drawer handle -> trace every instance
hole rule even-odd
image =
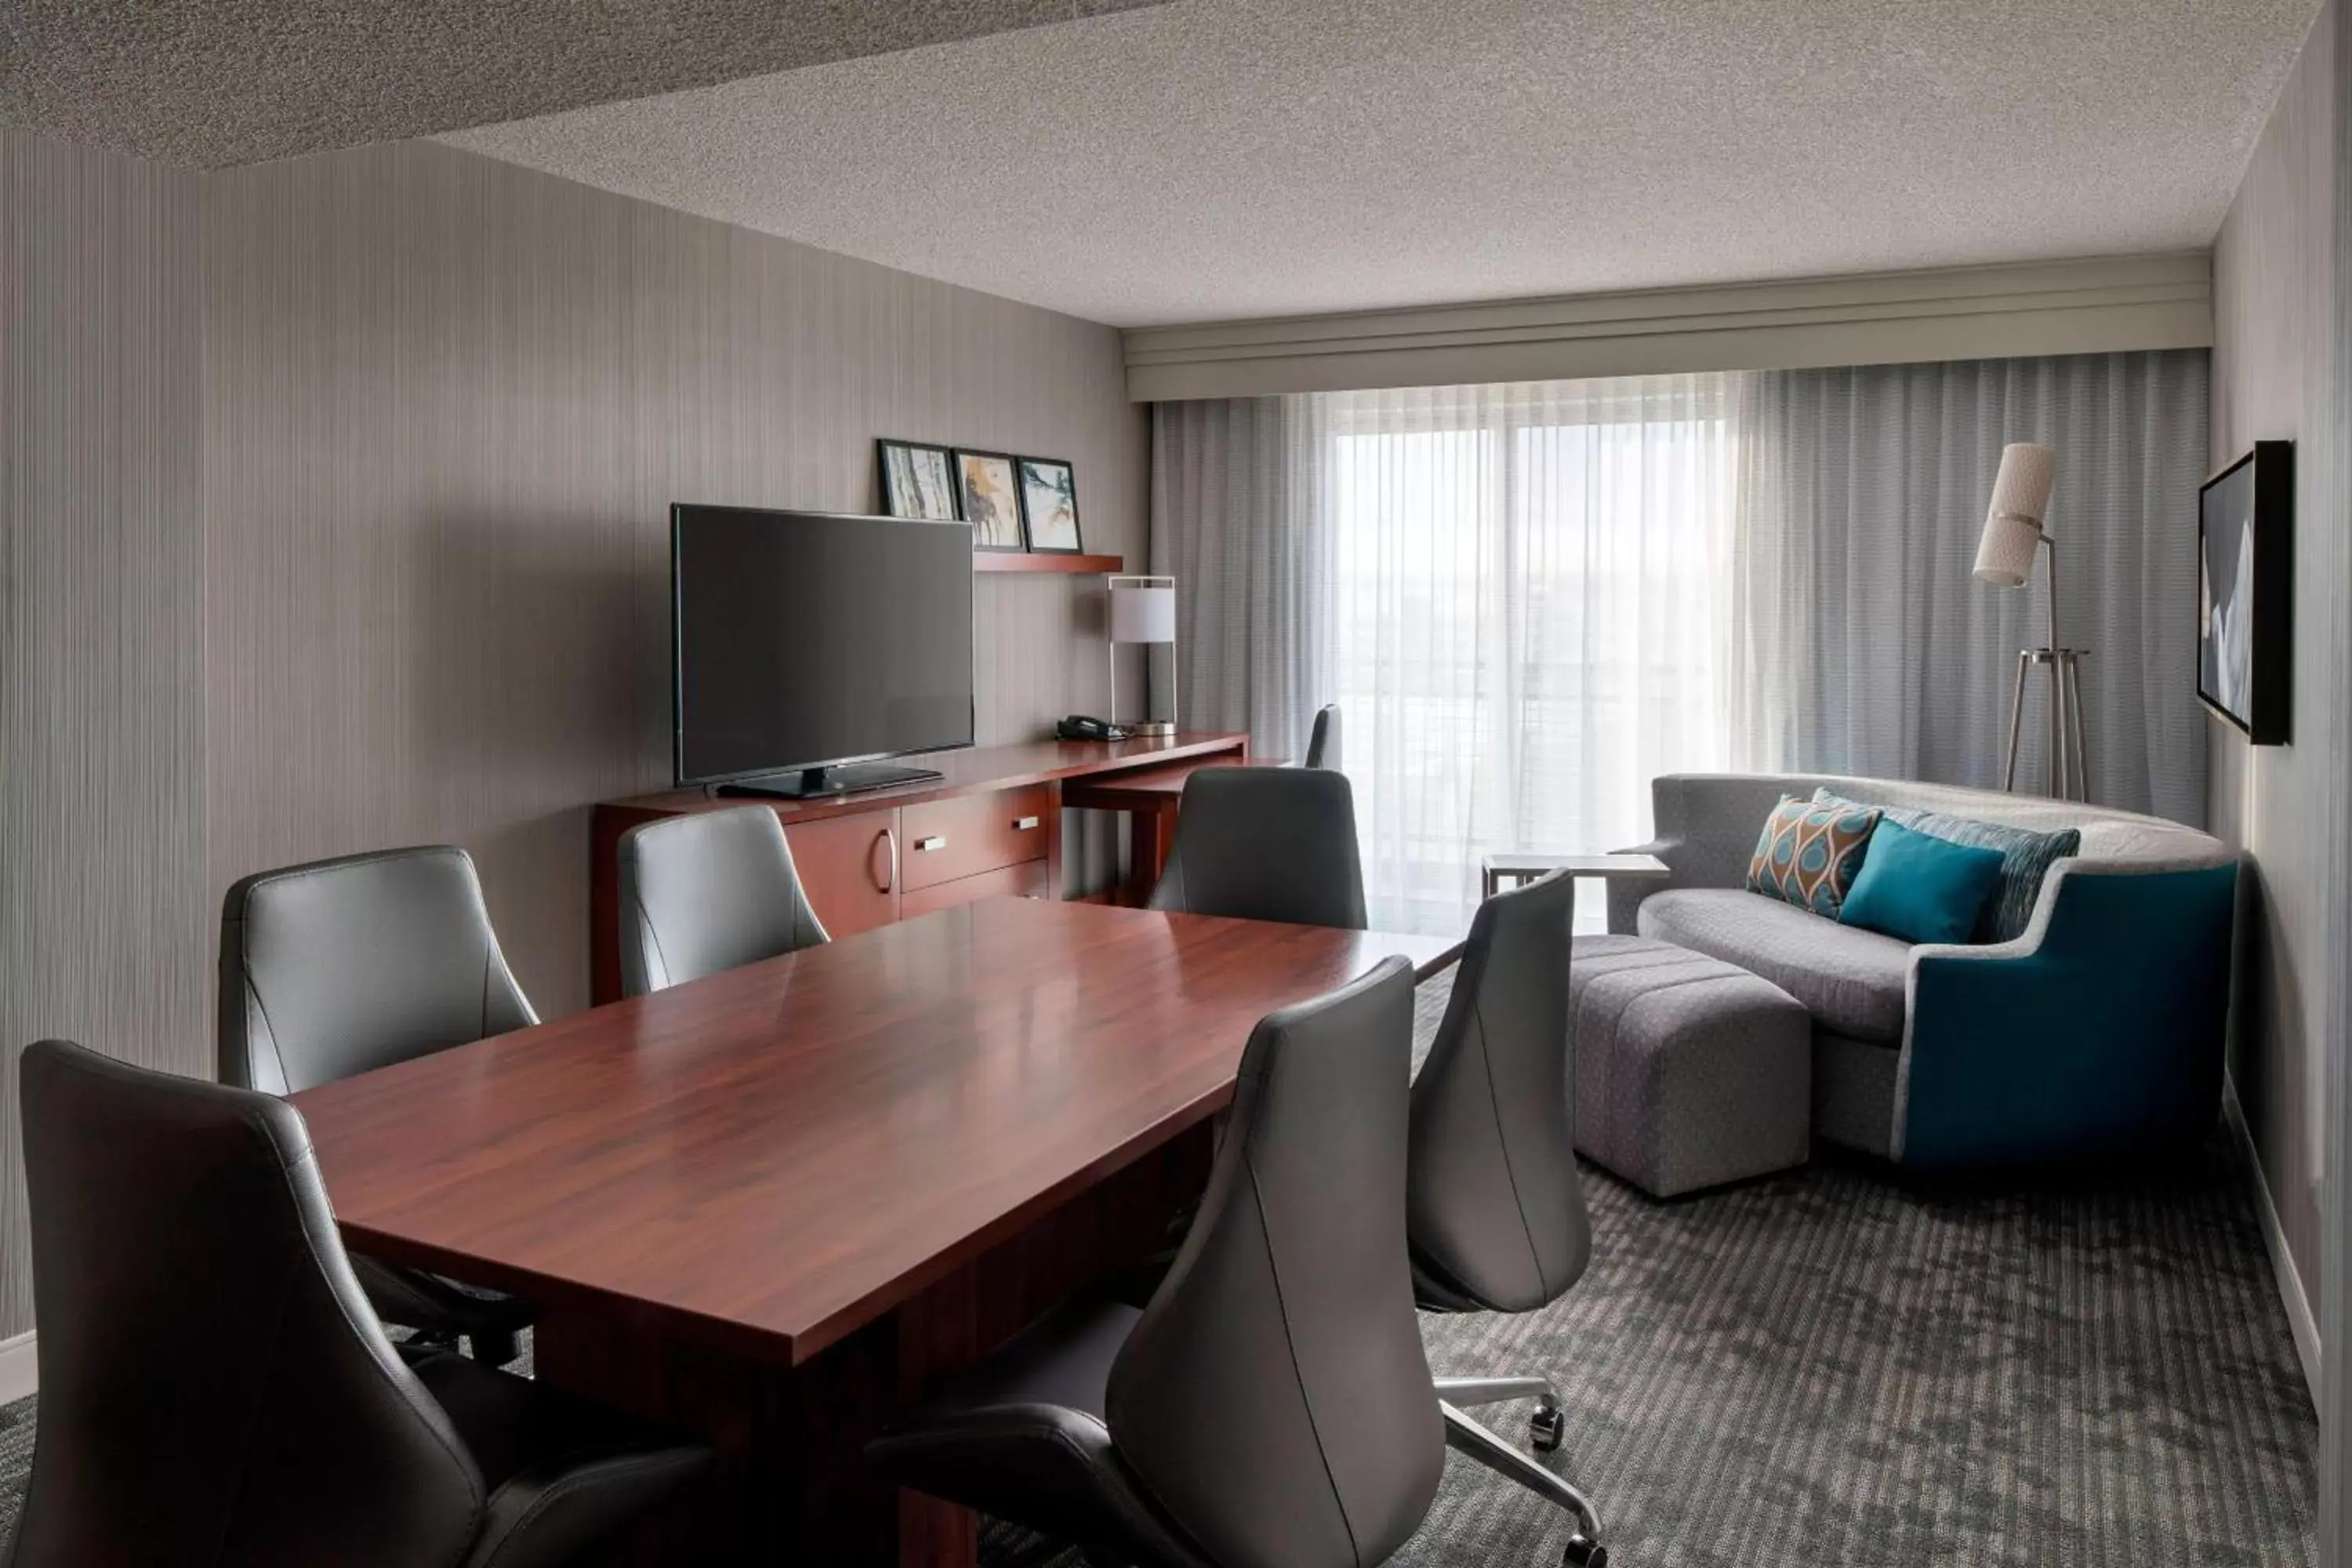
[[[1034,830],[1039,826],[1040,818],[1035,816],[1024,816],[1014,820],[1013,826],[1015,831]]]
[[[929,852],[944,849],[948,844],[944,836],[932,836],[916,840],[912,847],[920,852]]]

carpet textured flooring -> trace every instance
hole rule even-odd
[[[1749,1568],[1756,1564],[2090,1568],[2150,1563],[2288,1565],[2315,1562],[2317,1429],[2263,1249],[2246,1171],[2220,1135],[2168,1167],[1950,1194],[1895,1183],[1880,1168],[1839,1163],[1662,1205],[1596,1171],[1587,1172],[1596,1258],[1584,1280],[1551,1309],[1524,1315],[1425,1319],[1432,1366],[1439,1373],[1545,1369],[1560,1381],[1570,1421],[1568,1445],[1555,1458],[1601,1506],[1614,1560],[1632,1568]],[[1557,1563],[1567,1518],[1452,1455],[1427,1523],[1396,1561],[1417,1568]],[[0,1523],[12,1529],[32,1456],[35,1400],[0,1409]],[[1006,1526],[992,1525],[982,1538],[986,1568],[1077,1568],[1078,1555]],[[1443,975],[1423,988],[1418,1023],[1424,1049],[1451,982]],[[1491,1424],[1517,1436],[1525,1407],[1496,1406]]]

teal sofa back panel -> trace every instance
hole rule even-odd
[[[2122,874],[2083,872],[2063,879],[2040,948],[2021,958],[1924,955],[1917,960],[1895,1153],[1905,1166],[1935,1168],[2074,1156],[2172,1136],[2203,1137],[2218,1113],[2222,1086],[2237,866]]]

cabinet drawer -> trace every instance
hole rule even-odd
[[[906,893],[902,901],[902,917],[908,919],[992,896],[1004,895],[1042,899],[1046,893],[1045,863],[1041,859],[1002,868]]]
[[[902,858],[904,886],[909,891],[1046,858],[1051,790],[1044,786],[930,801],[903,808],[904,843]]]

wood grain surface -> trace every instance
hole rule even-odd
[[[1433,970],[1453,950],[1440,940],[1010,899],[990,899],[308,1091],[298,1097],[343,1227],[357,1247],[562,1305],[583,1304],[740,1355],[799,1364],[1223,1107],[1250,1029],[1265,1013],[1330,989],[1392,952]]]

